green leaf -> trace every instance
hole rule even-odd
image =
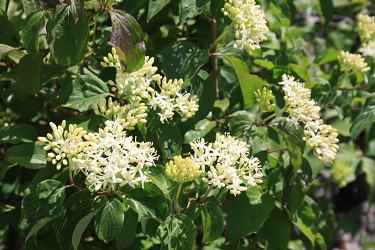
[[[138,223],[138,215],[133,209],[129,209],[125,212],[125,216],[123,225],[122,229],[120,233],[116,238],[117,249],[119,250],[123,249],[128,246],[130,246],[133,242],[136,235],[136,231]]]
[[[100,79],[93,75],[94,74],[89,73],[89,74],[80,76],[75,79],[64,87],[60,96],[56,102],[55,107],[63,104],[63,106],[78,110],[82,112],[87,110],[92,109],[93,105],[98,103],[102,99],[109,95],[109,91],[108,86]]]
[[[227,110],[230,104],[230,102],[229,98],[225,98],[221,100],[216,100],[214,103],[214,107],[217,108],[221,109],[224,113]]]
[[[207,134],[216,127],[216,123],[215,121],[211,121],[207,119],[204,119],[195,124],[195,129],[193,130],[187,131],[184,137],[184,143],[187,144],[188,144],[193,141],[204,137]]]
[[[8,20],[8,16],[7,15],[1,7],[0,10],[0,35],[1,33],[0,39],[0,43],[2,43],[4,44],[13,36],[14,32],[14,26],[12,22]]]
[[[57,78],[62,76],[66,71],[68,67],[57,64],[50,64],[46,65],[43,65],[41,77],[41,82],[42,84],[52,79],[53,78]]]
[[[369,125],[375,122],[375,96],[373,96],[367,98],[361,114],[357,116],[358,117],[354,120],[352,125],[350,129],[350,134],[353,141],[357,139],[358,135]]]
[[[182,142],[181,133],[178,127],[175,122],[171,121],[168,121],[168,123],[161,123],[157,131],[157,138],[160,144],[161,149],[162,151],[164,164],[165,163],[167,162],[169,157],[172,157],[176,155],[180,155],[182,148]]]
[[[95,231],[99,239],[100,239],[107,243],[112,240],[116,238],[120,233],[122,229],[124,220],[124,213],[121,202],[118,199],[114,198],[111,200],[107,200],[106,204],[103,206],[95,216]]]
[[[72,249],[78,249],[78,247],[82,234],[91,220],[100,209],[106,202],[106,199],[102,196],[96,196],[92,194],[89,190],[82,190],[74,193],[65,201],[64,206],[66,210],[64,216],[57,222],[56,229],[57,235],[59,242],[60,248],[69,250]]]
[[[147,115],[147,122],[145,123],[138,123],[137,126],[141,133],[145,141],[153,141],[157,130],[160,125],[160,117],[158,114],[157,110],[151,109],[149,109]]]
[[[198,203],[199,202],[192,200],[186,210],[182,211],[184,212],[182,213],[186,215],[194,221],[195,220],[201,215],[202,205]]]
[[[71,6],[70,4],[70,9],[75,23],[77,23],[84,12],[84,0],[70,0]]]
[[[182,78],[184,80],[190,79],[192,77],[199,71],[200,67],[207,63],[208,59],[208,50],[202,50],[196,45],[188,41],[177,41],[166,46],[162,52],[163,62],[162,69],[165,73],[168,79],[178,79]]]
[[[86,53],[88,45],[89,35],[88,19],[86,15],[82,15],[76,23],[68,5],[58,5],[55,11],[54,10],[47,24],[47,41],[50,46],[52,56],[57,64],[73,66],[79,63],[84,57]]]
[[[3,212],[4,211],[0,210],[0,242],[5,242],[5,241],[7,237],[8,231],[9,226],[7,218]]]
[[[274,207],[274,198],[267,194],[262,194],[261,190],[256,187],[249,187],[247,191],[240,194],[234,207],[232,211],[227,218],[227,242],[234,241],[240,239],[248,234],[257,232],[269,216],[271,211]]]
[[[21,143],[23,144],[13,146],[8,149],[5,153],[5,157],[4,159],[10,163],[14,164],[14,163],[29,169],[37,169],[45,167],[47,162],[46,152],[43,148],[39,146],[34,143]]]
[[[5,159],[1,161],[0,162],[0,179],[1,181],[4,177],[7,171],[11,168],[17,165],[18,164],[12,163],[11,163],[7,161]]]
[[[247,109],[253,107],[256,102],[254,93],[256,90],[261,88],[264,84],[262,80],[262,79],[255,75],[251,75],[250,76],[248,67],[245,62],[239,59],[229,56],[224,56],[225,59],[227,59],[235,70],[241,88],[242,94],[244,101],[244,109]]]
[[[215,92],[216,92],[215,84],[212,78],[206,71],[201,70],[191,78],[191,88],[190,93],[197,96],[199,100],[198,104],[200,109],[195,113],[194,117],[194,121],[199,121],[206,117],[212,109],[216,98]]]
[[[208,2],[208,0],[179,0],[179,15],[180,19],[178,25],[181,25],[187,21],[202,13],[205,9],[206,5]]]
[[[254,130],[253,128],[255,121],[255,117],[249,112],[244,113],[246,114],[241,114],[237,115],[230,119],[229,124],[230,131],[231,135],[235,136],[240,138],[241,137],[249,138],[251,136],[251,132]]]
[[[166,219],[164,223],[159,226],[157,233],[157,235],[161,242],[161,250],[168,249],[191,250],[193,248],[196,236],[197,236],[197,231],[195,226],[193,222],[190,218],[183,214],[179,214],[176,216],[171,216]]]
[[[375,170],[374,165],[375,167],[375,161],[371,158],[367,157],[363,157],[361,161],[361,168],[366,175],[366,181],[372,189],[374,192],[375,190]]]
[[[319,3],[317,0],[317,7],[319,14],[322,18],[324,21],[326,25],[328,25],[330,21],[331,21],[335,11],[334,6],[332,0],[319,0]]]
[[[263,59],[256,59],[255,58],[254,63],[260,66],[269,70],[271,70],[275,67],[273,63],[267,60]]]
[[[0,44],[0,60],[8,54],[13,51],[17,49],[18,48],[15,48],[5,44]]]
[[[28,54],[22,57],[19,62],[18,70],[17,75],[16,82],[19,87],[24,93],[32,95],[36,94],[41,88],[41,83],[40,79],[43,65],[42,53],[37,53],[35,54]]]
[[[38,3],[36,0],[23,0],[22,2],[24,11],[26,15],[28,15],[34,12],[36,12],[40,10]]]
[[[148,11],[147,17],[147,21],[148,23],[151,19],[152,18],[163,9],[166,5],[170,3],[170,0],[149,0]]]
[[[150,173],[149,177],[152,181],[152,183],[156,185],[164,194],[168,200],[172,200],[172,197],[175,197],[178,189],[178,183],[173,181],[166,175],[165,171],[165,167],[160,165],[156,165],[156,166],[149,169]]]
[[[306,67],[301,66],[297,64],[289,63],[288,66],[295,74],[297,74],[300,79],[305,82],[309,82],[310,80],[309,74],[306,68]]]
[[[274,196],[280,200],[280,202],[283,195],[283,194],[285,183],[282,173],[280,169],[281,168],[277,168],[273,170],[263,179],[263,181],[262,185],[263,189],[268,189],[268,193]]]
[[[276,16],[276,17],[283,26],[287,28],[290,26],[290,18],[291,20],[290,13],[290,9],[287,3],[285,2],[277,2],[275,6],[275,4],[271,2],[270,5],[270,7],[274,16]]]
[[[10,127],[6,130],[0,134],[0,144],[3,143],[17,144],[21,142],[35,142],[37,138],[38,134],[37,130],[32,126],[30,125],[20,123]]]
[[[58,217],[63,213],[63,209],[62,205],[64,201],[65,197],[65,190],[63,184],[57,181],[53,180],[45,180],[38,185],[35,191],[26,196],[23,200],[22,205],[22,209],[21,218],[19,223],[19,227],[22,232],[22,242],[25,243],[30,237],[38,232],[40,228],[41,228],[54,218]]]
[[[219,206],[212,202],[206,202],[202,207],[201,213],[203,226],[203,237],[202,242],[204,243],[208,243],[213,241],[219,238],[222,234],[224,228],[224,224],[223,215],[221,211]]]
[[[125,193],[126,197],[126,203],[131,207],[142,217],[147,219],[151,218],[163,221],[168,215],[169,210],[166,199],[162,191],[155,185],[151,183],[145,183],[144,188],[140,187],[132,188],[127,185],[119,188],[119,191]]]
[[[39,31],[43,28],[45,24],[44,19],[44,11],[38,11],[40,12],[35,12],[28,15],[25,21],[25,25],[24,26],[20,32],[20,41],[24,48],[30,53],[34,53],[38,51],[39,49],[39,45],[38,41],[39,35]]]
[[[224,16],[223,12],[220,10],[224,7],[225,1],[226,0],[214,0],[216,1],[211,1],[210,6],[211,13],[214,18],[223,18]]]
[[[328,49],[327,49],[323,55],[319,57],[317,56],[316,60],[314,61],[319,65],[321,65],[330,62],[335,61],[337,60],[340,53],[338,50]]]
[[[281,211],[278,207],[274,207],[270,214],[270,216],[265,222],[258,232],[259,241],[266,247],[266,249],[272,250],[281,249],[287,249],[288,244],[290,240],[291,230],[291,223],[287,215]]]
[[[115,47],[122,65],[125,67],[126,71],[130,73],[139,69],[142,67],[145,61],[145,51],[146,51],[143,32],[140,26],[134,18],[134,17],[127,13],[121,10],[114,10],[109,12],[111,17],[113,30],[108,42],[111,46]]]

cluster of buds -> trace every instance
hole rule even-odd
[[[275,103],[271,104],[271,101],[274,101],[274,97],[272,93],[272,91],[267,91],[266,87],[263,87],[262,90],[258,89],[254,93],[254,94],[256,97],[256,101],[259,103],[260,109],[263,112],[270,112],[274,111],[276,105],[274,104]]]
[[[233,47],[238,47],[241,49],[245,49],[247,53],[251,55],[253,50],[260,48],[259,43],[267,39],[266,34],[268,31],[267,23],[265,19],[265,15],[263,11],[260,7],[254,0],[225,0],[224,7],[220,10],[232,20],[234,29],[236,30],[235,35],[236,41]]]
[[[13,112],[11,109],[7,108],[5,110],[1,111],[0,112],[0,132],[4,131],[5,130],[9,127],[15,125],[15,121],[19,118],[19,115]]]
[[[121,70],[121,64],[119,60],[119,57],[117,53],[115,48],[113,46],[112,49],[112,53],[108,53],[108,57],[103,57],[103,62],[99,63],[104,67],[114,67],[118,70]]]
[[[200,176],[202,172],[192,159],[188,158],[183,158],[180,156],[174,156],[173,161],[169,161],[166,165],[166,167],[165,171],[168,177],[172,180],[179,183],[183,183],[191,181],[196,178]]]
[[[333,182],[335,183],[341,188],[345,187],[347,184],[348,175],[351,173],[351,168],[348,162],[336,160],[337,161],[334,161],[329,172],[331,173]]]
[[[52,164],[56,165],[57,171],[63,166],[67,166],[76,159],[82,159],[82,150],[86,147],[87,143],[85,139],[87,135],[87,131],[82,128],[75,125],[70,124],[66,131],[66,122],[64,119],[61,124],[62,125],[56,126],[54,123],[50,122],[50,126],[52,130],[52,133],[48,133],[46,137],[38,137],[37,145],[43,146],[43,150],[49,151],[47,155],[47,160],[52,162]]]
[[[375,17],[367,15],[361,14],[359,14],[357,18],[358,22],[358,30],[360,38],[363,44],[371,40],[375,40]]]
[[[234,138],[227,134],[221,135],[217,133],[215,142],[206,144],[205,140],[202,139],[189,143],[194,152],[191,156],[191,158],[197,165],[201,166],[202,176],[202,181],[206,183],[210,186],[222,188],[225,187],[230,190],[230,193],[234,195],[239,195],[241,192],[246,191],[249,186],[254,186],[261,183],[263,175],[262,173],[259,159],[255,157],[248,157],[248,152],[249,146],[244,142]]]
[[[324,124],[319,114],[321,108],[315,105],[315,101],[311,99],[311,90],[304,87],[304,84],[298,81],[294,81],[294,77],[285,75],[283,75],[283,81],[278,84],[283,85],[282,89],[284,90],[285,94],[284,98],[286,102],[286,111],[290,114],[286,121],[294,123],[296,127],[300,125],[300,122],[304,123],[304,139],[308,146],[312,147],[315,155],[319,160],[325,164],[330,164],[335,158],[338,147],[337,130],[330,125]]]
[[[349,75],[354,74],[358,72],[366,72],[370,70],[371,68],[367,66],[367,64],[362,56],[358,54],[354,54],[347,52],[341,51],[339,57],[338,55],[338,60],[342,68],[344,69],[345,73]]]
[[[373,58],[375,62],[375,40],[372,41],[370,41],[366,43],[362,44],[359,50],[359,52],[361,52],[363,56],[369,56]]]

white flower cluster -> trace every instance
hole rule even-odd
[[[360,38],[363,44],[371,40],[375,40],[375,17],[367,15],[361,14],[359,14],[357,18],[358,22],[358,30]]]
[[[369,56],[373,58],[375,62],[375,40],[371,40],[373,41],[369,41],[366,43],[362,44],[360,50],[359,48],[359,52],[361,52],[363,56]]]
[[[202,173],[203,177],[202,180],[209,185],[220,188],[225,187],[229,189],[231,194],[237,195],[244,191],[246,191],[249,186],[253,186],[262,183],[262,173],[259,159],[255,157],[248,157],[248,152],[249,146],[244,142],[236,139],[227,134],[221,135],[217,133],[215,142],[207,144],[204,139],[201,139],[190,143],[191,148],[193,149],[194,153],[191,157],[197,165],[201,166]]]
[[[82,157],[74,159],[78,170],[80,170],[85,174],[88,187],[93,190],[105,189],[109,185],[111,185],[111,189],[115,190],[117,185],[122,186],[127,184],[133,188],[140,183],[142,183],[142,187],[147,180],[148,168],[154,165],[154,160],[157,158],[156,151],[149,142],[140,142],[134,141],[130,135],[129,138],[123,130],[123,126],[117,121],[106,121],[104,129],[100,129],[98,133],[91,133],[87,135],[88,143],[82,151]]]
[[[266,34],[268,31],[267,22],[265,19],[265,15],[263,11],[260,7],[254,0],[225,0],[224,7],[220,10],[233,21],[233,26],[236,31],[235,36],[236,40],[235,47],[239,47],[241,49],[245,49],[247,53],[251,55],[253,50],[260,48],[259,43],[267,39]]]
[[[35,143],[41,146],[45,146],[42,148],[47,151],[52,151],[47,154],[47,160],[52,162],[52,164],[56,165],[58,171],[62,166],[68,166],[72,160],[83,158],[81,153],[85,147],[87,143],[83,140],[87,133],[83,128],[70,124],[67,131],[65,129],[66,125],[66,121],[64,119],[61,124],[62,125],[56,126],[54,123],[50,122],[50,126],[52,129],[52,133],[48,133],[46,137],[38,137],[38,141]]]
[[[182,117],[191,118],[198,109],[198,98],[187,93],[181,93],[182,89],[183,80],[168,80],[160,75],[156,74],[157,68],[153,66],[154,58],[145,57],[145,62],[142,68],[136,71],[129,73],[124,72],[114,48],[112,51],[113,55],[109,53],[108,57],[104,57],[104,61],[100,64],[105,67],[115,67],[117,71],[115,82],[109,81],[111,87],[111,91],[115,92],[118,99],[124,100],[124,104],[117,103],[110,107],[105,105],[106,101],[102,100],[94,107],[97,114],[101,114],[109,119],[109,113],[112,118],[119,119],[124,128],[129,130],[133,129],[137,122],[147,123],[147,110],[149,106],[155,110],[159,109],[160,122],[173,117],[174,112],[178,112]],[[152,81],[156,81],[160,89],[160,93],[152,87]]]
[[[366,72],[370,70],[371,68],[367,66],[367,64],[362,56],[358,54],[354,54],[347,52],[341,51],[337,61],[339,61],[341,66],[344,70],[346,74],[350,75],[359,72]]]
[[[308,145],[314,149],[314,153],[317,158],[325,164],[330,164],[335,158],[338,147],[337,130],[330,125],[325,125],[319,115],[320,107],[316,106],[315,101],[311,99],[311,90],[304,87],[304,84],[294,80],[294,77],[283,74],[283,81],[278,83],[284,86],[281,88],[284,90],[285,94],[284,98],[286,102],[286,111],[290,114],[286,121],[291,121],[298,127],[300,122],[305,123],[304,130],[304,139]]]

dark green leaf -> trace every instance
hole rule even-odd
[[[42,53],[37,53],[35,54],[28,54],[22,57],[19,62],[18,71],[17,75],[16,82],[19,87],[24,93],[32,95],[37,93],[41,87],[41,81],[40,81],[43,64],[42,57]]]
[[[328,25],[330,21],[331,21],[334,14],[335,10],[332,0],[319,0],[319,3],[317,3],[318,11],[320,15],[323,19],[326,25]]]
[[[178,127],[173,121],[169,121],[168,123],[161,123],[157,131],[157,138],[160,144],[161,149],[162,151],[164,163],[166,163],[167,162],[169,157],[172,157],[176,155],[180,155],[182,147],[182,142],[181,133]]]
[[[296,74],[297,74],[300,79],[305,82],[309,82],[310,81],[309,74],[306,68],[306,67],[301,66],[297,64],[291,63],[287,66]]]
[[[4,177],[7,171],[11,168],[17,165],[15,163],[11,163],[5,160],[5,159],[1,161],[0,162],[0,179],[1,181]]]
[[[17,144],[21,142],[35,142],[37,138],[38,134],[37,130],[32,126],[30,125],[20,123],[10,127],[2,133],[0,135],[0,144],[2,143],[6,143]]]
[[[166,199],[162,191],[155,185],[151,183],[145,183],[144,188],[140,187],[132,188],[127,185],[119,188],[121,192],[125,193],[126,197],[126,203],[131,207],[142,217],[147,219],[150,218],[161,220],[164,220],[168,215],[169,210]]]
[[[145,51],[146,51],[143,32],[140,26],[134,18],[134,17],[123,11],[119,10],[109,11],[111,17],[113,29],[112,33],[108,42],[111,46],[115,47],[121,61],[121,63],[125,68],[127,72],[132,72],[137,70],[141,68],[145,61]]]
[[[83,75],[78,77],[64,87],[60,96],[56,102],[55,106],[63,105],[63,106],[78,110],[82,112],[90,109],[102,99],[109,95],[109,91],[108,86],[100,79],[95,76],[91,74]]]
[[[229,56],[224,56],[225,59],[227,59],[235,70],[239,81],[244,101],[244,108],[247,109],[253,107],[256,102],[254,92],[258,89],[259,89],[263,86],[264,86],[262,79],[255,75],[251,75],[249,74],[249,70],[245,62],[244,62],[239,59]]]
[[[340,53],[338,50],[326,49],[324,55],[316,58],[318,59],[316,60],[315,60],[318,65],[321,65],[332,61],[336,61],[337,60]]]
[[[187,21],[202,13],[205,9],[208,0],[180,0],[179,7],[179,14],[180,20],[178,24],[179,25],[181,25]]]
[[[219,206],[212,202],[206,202],[202,207],[202,213],[203,233],[203,237],[202,241],[205,243],[211,242],[219,238],[222,234],[224,226],[223,214],[222,213]]]
[[[40,228],[41,228],[54,218],[58,217],[63,213],[63,209],[62,205],[64,201],[65,197],[65,190],[63,184],[57,181],[53,180],[45,180],[38,185],[35,191],[31,193],[25,197],[22,203],[22,211],[21,218],[19,223],[19,227],[22,232],[22,240],[24,244],[30,237],[38,232]]]
[[[147,18],[147,22],[149,22],[151,18],[152,18],[161,10],[168,4],[169,4],[170,0],[149,0],[148,11]]]
[[[25,14],[28,15],[34,12],[36,12],[40,10],[38,3],[36,0],[24,0],[22,1],[24,12],[25,10]]]
[[[56,230],[59,241],[60,248],[68,250],[73,249],[78,249],[78,248],[82,234],[91,220],[100,209],[106,202],[106,199],[102,196],[96,196],[92,194],[89,190],[84,190],[74,193],[65,201],[64,206],[66,210],[64,216],[60,220],[56,226]]]
[[[187,209],[183,211],[183,213],[193,220],[197,219],[199,216],[200,214],[201,216],[202,205],[200,204],[195,201],[191,201]]]
[[[227,242],[234,241],[240,239],[248,234],[257,232],[269,216],[271,211],[274,207],[274,198],[267,194],[262,194],[261,190],[256,187],[249,187],[247,191],[240,194],[234,207],[232,211],[227,218]]]
[[[241,138],[242,137],[249,138],[251,134],[251,132],[255,129],[251,128],[254,126],[255,118],[250,112],[246,112],[246,114],[243,114],[237,115],[230,119],[229,126],[231,135]]]
[[[12,22],[8,20],[8,16],[7,15],[1,7],[0,9],[0,35],[1,33],[0,39],[0,43],[4,44],[13,36],[14,32],[14,26]]]
[[[150,174],[149,178],[153,181],[151,182],[156,185],[164,194],[171,201],[173,196],[174,198],[176,194],[178,189],[178,184],[175,182],[171,181],[169,177],[166,175],[165,171],[165,167],[160,165],[156,165],[156,166],[149,169],[150,173]]]
[[[270,3],[270,7],[272,11],[274,16],[276,16],[276,17],[283,26],[287,28],[290,26],[290,9],[287,3],[285,2],[277,2],[276,5],[274,3]]]
[[[138,223],[138,215],[133,209],[129,209],[125,212],[125,216],[123,225],[122,229],[120,233],[116,238],[117,249],[120,250],[124,249],[125,247],[130,246],[133,242],[136,235],[136,231]]]
[[[224,16],[223,12],[220,10],[224,7],[225,1],[223,0],[214,0],[216,1],[211,1],[210,6],[211,12],[214,18],[223,18]]]
[[[157,110],[151,109],[150,109],[147,114],[147,121],[145,124],[139,122],[137,125],[138,128],[142,134],[143,138],[148,141],[153,141],[153,140],[155,137],[156,132],[160,124],[160,117],[158,114]]]
[[[55,11],[54,10],[47,24],[47,40],[50,46],[52,56],[57,63],[62,65],[73,66],[79,63],[84,57],[86,53],[88,45],[89,35],[88,19],[86,15],[82,15],[76,24],[69,7],[65,5],[58,5]]]
[[[23,144],[13,146],[6,151],[5,153],[5,157],[4,159],[10,163],[15,163],[26,168],[35,169],[44,168],[46,165],[47,161],[46,152],[43,148],[39,146],[34,143],[21,143]]]
[[[197,96],[199,100],[198,104],[200,109],[195,113],[194,117],[194,121],[199,121],[206,117],[212,109],[214,103],[216,98],[215,91],[216,93],[215,83],[211,77],[206,71],[200,70],[197,74],[192,77],[191,82],[191,89],[190,93]]]
[[[202,138],[213,129],[216,127],[216,123],[215,121],[211,121],[207,119],[204,119],[195,124],[195,129],[193,130],[191,130],[186,133],[184,137],[184,143],[188,144],[189,143],[195,140]]]
[[[84,12],[84,0],[70,0],[71,3],[70,8],[73,18],[75,23],[77,23]]]
[[[16,48],[10,46],[5,44],[0,44],[0,60],[5,56],[8,54],[12,51],[16,50]]]
[[[283,195],[284,185],[284,179],[281,170],[278,168],[277,168],[273,170],[263,179],[263,181],[262,185],[263,189],[268,189],[268,192],[280,200],[282,200],[281,199]]]
[[[208,50],[202,50],[196,45],[188,41],[178,41],[168,45],[162,52],[163,59],[163,63],[162,68],[166,75],[170,79],[178,79],[182,78],[184,80],[190,79],[192,77],[198,72],[201,66],[205,64],[208,60]]]
[[[161,241],[161,248],[162,250],[166,249],[170,249],[189,250],[193,249],[195,239],[197,235],[197,231],[195,226],[193,222],[190,218],[183,214],[179,214],[176,216],[171,216],[166,219],[163,224],[159,226],[157,234],[158,237]]]
[[[124,220],[124,213],[121,202],[118,199],[114,198],[111,200],[107,200],[106,204],[103,206],[95,216],[95,231],[99,239],[100,239],[107,243],[112,240],[116,238],[120,233],[122,229]]]
[[[367,97],[365,104],[361,113],[353,122],[353,123],[350,129],[350,132],[352,140],[355,141],[358,136],[366,127],[374,122],[375,122],[375,97],[369,97],[368,99]]]
[[[44,11],[38,11],[40,12],[35,12],[27,16],[24,26],[20,32],[20,42],[29,53],[34,53],[38,51],[39,49],[38,36],[39,38],[39,31],[43,28],[45,24],[44,19]]]
[[[274,207],[270,214],[270,216],[265,222],[257,234],[261,243],[266,247],[266,249],[272,250],[281,249],[287,249],[288,244],[290,240],[291,228],[291,223],[287,215],[281,211],[278,207]]]
[[[5,241],[7,237],[9,225],[6,217],[2,210],[0,210],[0,242],[5,242]]]

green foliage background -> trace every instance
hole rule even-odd
[[[375,5],[369,1],[327,0],[257,0],[265,12],[269,30],[267,40],[249,56],[246,52],[233,48],[233,32],[223,37],[217,47],[211,48],[214,42],[232,23],[221,11],[224,0],[141,0],[137,1],[31,0],[0,0],[0,249],[260,249],[328,249],[345,245],[344,232],[356,239],[362,249],[369,249],[375,245],[375,236],[368,231],[374,227],[374,220],[358,224],[364,217],[374,213],[375,169],[375,63],[373,58],[365,57],[371,71],[347,76],[340,67],[337,58],[341,50],[356,53],[360,45],[356,18],[359,13],[375,14]],[[152,182],[134,189],[128,186],[121,187],[115,195],[92,193],[84,188],[84,175],[76,175],[76,186],[70,183],[67,168],[58,170],[47,160],[46,152],[34,141],[50,132],[49,122],[75,124],[89,131],[95,131],[103,124],[104,118],[94,114],[92,106],[110,93],[107,82],[115,78],[115,68],[104,68],[99,64],[112,48],[116,48],[128,73],[141,68],[146,55],[154,58],[160,73],[171,79],[182,78],[186,90],[198,96],[200,109],[191,119],[183,119],[178,115],[168,122],[159,123],[156,112],[150,112],[147,125],[140,124],[129,134],[153,143],[162,157],[150,170]],[[218,131],[251,141],[250,153],[259,158],[263,167],[263,183],[234,197],[224,188],[215,190],[214,194],[201,202],[198,198],[206,191],[199,182],[184,184],[177,212],[172,206],[179,185],[169,180],[163,166],[172,156],[189,153],[188,143],[202,137],[211,142]],[[312,97],[322,109],[321,116],[327,124],[331,124],[339,132],[340,148],[332,165],[324,166],[304,143],[301,130],[287,125],[281,116],[265,123],[258,123],[257,113],[259,108],[254,92],[264,86],[273,93],[277,110],[284,108],[283,93],[278,83],[283,74],[293,75],[312,90]]]

